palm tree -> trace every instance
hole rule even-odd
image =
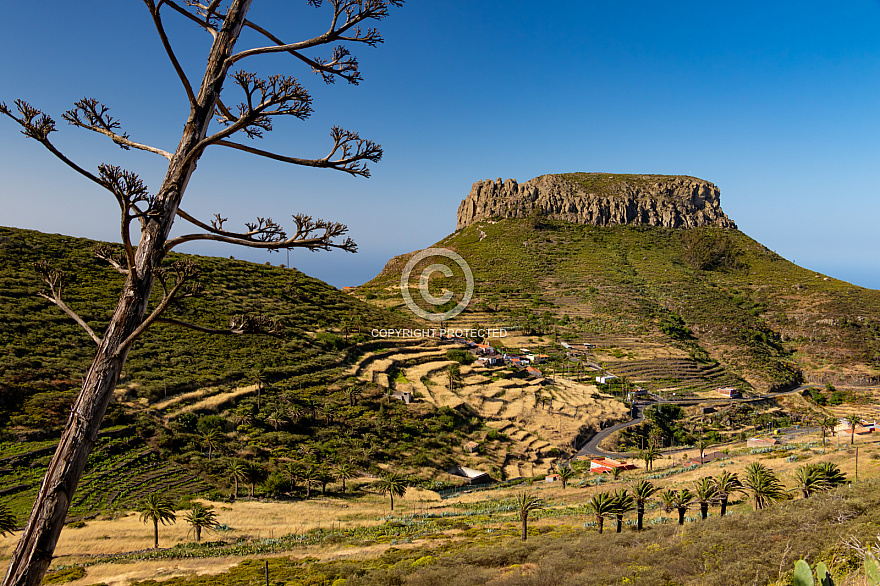
[[[263,466],[256,462],[248,462],[246,472],[246,479],[249,484],[249,497],[254,497],[255,485],[267,477],[267,472]]]
[[[633,496],[629,494],[628,489],[619,489],[613,493],[614,505],[614,514],[616,518],[616,532],[620,533],[622,530],[623,515],[635,509],[635,504]]]
[[[833,432],[833,431],[839,423],[839,421],[836,417],[828,416],[821,419],[819,423],[822,429],[823,439],[823,448],[826,444],[826,432]]]
[[[276,409],[266,418],[267,423],[269,423],[273,428],[276,432],[284,423],[284,414],[280,411]]]
[[[846,421],[849,425],[851,429],[851,445],[855,444],[854,443],[855,431],[857,426],[861,425],[861,418],[857,415],[853,414],[846,417]]]
[[[346,493],[346,480],[357,477],[357,473],[352,463],[350,462],[344,462],[336,465],[336,476],[342,483],[342,492]]]
[[[304,482],[306,489],[305,499],[309,499],[312,485],[318,481],[319,471],[315,465],[310,465],[301,469],[300,477]]]
[[[376,485],[377,490],[383,495],[388,494],[390,497],[390,507],[393,512],[393,506],[394,496],[404,497],[408,486],[408,481],[403,475],[393,472],[384,475],[380,481]]]
[[[217,448],[224,434],[217,428],[211,428],[201,434],[202,445],[208,449],[208,459],[210,460],[212,457],[213,450]]]
[[[248,476],[247,464],[243,461],[239,459],[234,459],[229,464],[227,470],[229,477],[234,481],[234,498],[237,499],[238,497],[239,482],[246,480]]]
[[[758,462],[754,462],[745,468],[746,478],[743,484],[748,491],[752,493],[755,510],[761,510],[773,502],[785,498],[786,494],[785,489],[774,473],[770,469]]]
[[[163,525],[172,524],[176,521],[176,517],[172,501],[166,496],[162,494],[153,492],[149,494],[141,503],[139,508],[140,516],[140,520],[144,523],[152,521],[154,528],[154,548],[158,550],[158,525],[160,521]]]
[[[257,387],[257,410],[260,411],[261,397],[261,391],[266,380],[265,372],[263,368],[259,367],[254,371],[252,379],[254,383]]]
[[[721,508],[720,515],[723,517],[726,513],[729,497],[736,492],[742,492],[744,488],[736,473],[731,473],[725,470],[721,474],[715,481],[716,490]]]
[[[640,457],[645,461],[646,470],[653,470],[653,464],[655,460],[659,458],[662,454],[659,448],[654,445],[649,445],[649,447],[644,450],[640,453]]]
[[[712,477],[704,477],[694,482],[694,493],[696,502],[700,505],[701,518],[704,520],[708,517],[708,507],[715,502],[719,498],[717,486]]]
[[[691,503],[694,500],[695,496],[689,489],[684,488],[676,492],[673,504],[674,508],[677,509],[679,519],[678,521],[679,525],[684,525],[685,514]]]
[[[570,466],[563,466],[562,464],[558,464],[555,470],[559,477],[562,484],[563,489],[565,489],[568,483],[575,475],[574,471]]]
[[[614,514],[615,499],[609,492],[602,492],[593,496],[587,504],[588,510],[595,516],[598,528],[600,535],[603,531],[604,520]]]
[[[833,462],[828,461],[815,464],[821,470],[824,477],[828,484],[828,488],[834,488],[846,484],[847,478]]]
[[[326,486],[335,480],[334,476],[326,466],[321,466],[318,471],[317,479],[321,486],[321,492],[322,496],[326,495]]]
[[[660,493],[660,498],[662,502],[662,507],[664,512],[668,514],[674,509],[674,505],[677,493],[674,490],[668,489]]]
[[[0,538],[8,534],[12,534],[16,527],[17,523],[17,519],[8,506],[4,504],[0,504]]]
[[[643,520],[645,509],[645,505],[650,499],[659,489],[646,479],[641,479],[633,484],[632,488],[634,501],[636,506],[637,518],[637,530],[640,531],[643,529]]]
[[[794,490],[799,490],[804,498],[808,498],[814,493],[830,488],[830,484],[821,468],[815,464],[807,464],[798,467],[793,474],[793,478],[795,482]]]
[[[696,445],[698,448],[700,456],[700,464],[702,465],[704,462],[703,457],[704,459],[705,449],[711,445],[712,445],[710,441],[705,439],[701,434],[696,443]]]
[[[184,518],[186,522],[190,524],[195,532],[197,542],[200,542],[201,535],[201,531],[204,527],[210,529],[217,526],[217,514],[212,509],[205,507],[202,503],[196,502],[193,505],[191,510],[187,512]]]
[[[461,380],[460,368],[460,364],[451,364],[447,367],[447,371],[448,387],[450,392],[453,392],[456,383]]]
[[[529,515],[532,511],[536,511],[544,508],[541,499],[527,492],[523,492],[515,495],[515,503],[516,509],[519,513],[521,522],[521,537],[522,541],[527,541],[527,524]]]
[[[625,470],[621,467],[613,467],[611,470],[611,474],[614,479],[618,480],[624,471]]]
[[[356,407],[358,398],[363,394],[363,389],[359,386],[355,385],[350,387],[346,391],[346,395],[349,401],[351,407]]]

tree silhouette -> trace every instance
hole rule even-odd
[[[615,500],[613,496],[607,492],[602,492],[594,495],[587,503],[587,507],[590,513],[595,517],[599,534],[603,534],[603,528],[605,519],[613,515],[615,511]]]
[[[234,481],[234,498],[237,499],[238,497],[239,482],[245,481],[248,477],[248,466],[243,460],[235,459],[229,463],[227,470],[229,477]]]
[[[616,520],[616,532],[620,533],[622,529],[623,516],[627,513],[635,509],[635,502],[633,496],[629,494],[628,489],[619,489],[613,493],[614,504],[613,502],[613,510]]]
[[[643,529],[643,521],[645,509],[645,505],[658,490],[651,482],[645,479],[640,479],[632,485],[633,497],[636,506],[637,518],[637,530],[640,531]]]
[[[701,517],[704,521],[708,516],[708,507],[716,502],[719,498],[717,485],[712,477],[704,477],[694,481],[694,499],[700,506],[700,511]]]
[[[555,471],[559,476],[560,480],[562,483],[562,488],[565,489],[569,481],[575,476],[575,471],[569,466],[565,466],[561,464],[556,466]]]
[[[833,431],[839,423],[839,421],[836,417],[828,416],[821,419],[819,423],[822,429],[823,439],[823,448],[826,444],[826,432],[833,432]]]
[[[853,414],[848,416],[847,416],[845,420],[851,429],[851,445],[855,444],[854,443],[855,431],[858,426],[861,425],[861,417],[857,415]]]
[[[383,495],[388,494],[390,498],[390,509],[393,511],[395,496],[402,497],[405,495],[408,485],[408,481],[404,476],[397,473],[392,472],[385,474],[375,486],[378,491]]]
[[[521,525],[521,541],[527,541],[527,525],[529,516],[532,512],[543,509],[543,504],[541,499],[528,492],[521,492],[514,497],[515,501],[515,507],[520,517]]]
[[[211,428],[201,434],[201,439],[202,443],[208,450],[208,459],[212,459],[213,450],[217,448],[224,435],[218,428]]]
[[[357,473],[352,463],[348,462],[344,462],[336,465],[336,472],[335,476],[342,482],[342,492],[346,493],[346,480],[357,477]]]
[[[744,488],[737,474],[724,470],[714,482],[720,505],[720,515],[723,517],[726,513],[729,498],[734,493],[744,491]]]
[[[683,488],[676,492],[673,502],[674,507],[678,513],[678,524],[683,526],[685,518],[685,514],[691,503],[694,500],[695,496],[689,489]]]
[[[193,504],[192,509],[185,514],[184,519],[187,523],[191,525],[192,529],[195,533],[197,542],[200,542],[202,529],[207,528],[209,529],[217,526],[217,514],[213,510],[206,507],[201,503],[197,502]]]
[[[786,498],[786,492],[783,486],[776,476],[769,468],[758,462],[754,462],[746,467],[745,472],[746,476],[743,482],[744,486],[752,495],[755,510],[760,510],[774,502]]]
[[[36,140],[74,172],[111,193],[120,208],[121,253],[103,247],[95,253],[126,279],[115,309],[102,337],[63,300],[65,273],[44,263],[35,268],[48,288],[41,295],[78,323],[98,348],[32,509],[32,513],[9,565],[4,585],[38,586],[49,567],[62,526],[109,403],[134,343],[154,324],[161,323],[217,334],[281,334],[280,323],[263,315],[232,316],[228,327],[214,328],[165,316],[166,310],[176,302],[198,293],[195,264],[187,261],[164,262],[171,251],[187,242],[216,241],[266,250],[295,249],[356,251],[353,240],[338,241],[347,231],[346,225],[301,214],[293,215],[294,229],[290,232],[269,217],[258,217],[240,230],[226,227],[227,219],[218,214],[208,222],[185,211],[182,203],[193,172],[207,150],[223,147],[295,165],[338,170],[354,176],[369,176],[368,163],[381,160],[381,146],[349,130],[334,126],[330,131],[330,151],[324,156],[302,158],[268,151],[234,140],[237,136],[256,140],[272,130],[278,118],[306,120],[314,110],[310,92],[295,77],[272,75],[262,78],[241,68],[262,55],[285,54],[319,74],[327,84],[339,78],[355,85],[362,79],[350,45],[374,46],[383,41],[377,29],[364,25],[387,17],[390,6],[401,6],[402,0],[335,0],[329,4],[329,27],[322,27],[316,36],[292,43],[247,17],[253,0],[217,0],[209,3],[143,0],[169,61],[185,93],[186,117],[178,127],[183,131],[169,151],[132,140],[106,106],[94,98],[81,99],[62,118],[73,126],[103,134],[119,147],[144,151],[166,159],[168,166],[158,190],[150,191],[137,174],[117,166],[103,164],[92,172],[61,152],[49,138],[57,130],[54,118],[20,99],[10,106],[0,101],[0,113],[18,124],[26,137]],[[210,35],[211,41],[207,56],[179,58],[166,31],[165,16],[170,14]],[[195,227],[192,232],[169,237],[177,217]],[[228,103],[230,85],[237,86],[243,96],[239,105]],[[256,45],[239,49],[236,45],[244,28],[251,33],[243,42],[259,40]],[[151,307],[152,291],[158,281],[163,291]],[[186,71],[196,63],[205,63],[203,72]],[[329,48],[329,56],[316,56],[314,52]],[[323,3],[310,0],[312,8]]]
[[[154,548],[158,549],[158,525],[161,521],[162,525],[173,524],[176,520],[173,504],[167,496],[157,493],[151,493],[142,501],[139,507],[140,519],[143,523],[152,522],[154,530]]]
[[[8,534],[12,534],[16,528],[17,520],[15,516],[7,505],[0,503],[0,538]]]

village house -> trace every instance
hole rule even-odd
[[[860,423],[856,426],[854,431],[855,435],[864,435],[872,433],[876,431],[880,431],[880,425],[877,424],[876,420],[870,423],[860,420]],[[841,418],[834,429],[834,434],[840,436],[852,436],[853,432],[852,425],[845,418]]]
[[[716,388],[715,392],[728,398],[741,398],[741,393],[734,387],[725,387],[723,388]]]
[[[608,384],[613,380],[618,378],[614,375],[604,375],[602,376],[597,376],[596,378],[596,382],[602,384]]]
[[[760,438],[755,437],[747,439],[747,448],[757,448],[772,447],[777,445],[781,442],[774,438]]]
[[[613,469],[618,468],[625,470],[632,470],[637,468],[637,466],[622,460],[618,460],[610,458],[594,458],[590,460],[590,473],[610,473]]]

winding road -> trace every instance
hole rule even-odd
[[[639,424],[644,421],[644,409],[650,405],[669,403],[680,405],[711,404],[724,404],[746,402],[755,402],[801,392],[816,385],[802,385],[793,389],[754,397],[735,399],[724,398],[714,399],[695,399],[661,400],[646,402],[634,402],[633,407],[633,419],[601,430],[583,445],[577,452],[574,457],[583,456],[594,456],[612,458],[631,457],[631,454],[608,452],[599,449],[599,445],[607,436],[616,431]]]

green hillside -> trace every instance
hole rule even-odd
[[[161,324],[151,328],[135,346],[72,506],[70,517],[90,516],[107,509],[131,509],[146,492],[160,490],[182,498],[212,490],[218,498],[227,498],[233,486],[228,471],[233,462],[248,462],[253,473],[241,485],[253,483],[259,496],[279,496],[304,490],[303,475],[320,486],[339,462],[350,462],[356,471],[374,469],[382,461],[411,472],[427,465],[429,472],[454,463],[450,455],[473,426],[461,414],[428,406],[412,409],[386,395],[389,389],[357,377],[357,365],[379,355],[390,344],[374,341],[362,333],[374,327],[413,327],[410,317],[376,308],[296,270],[229,259],[188,256],[199,268],[204,293],[171,310],[174,317],[214,328],[228,327],[230,315],[259,315],[278,320],[284,326],[280,336],[216,336]],[[64,300],[100,333],[117,299],[121,278],[92,255],[95,241],[0,227],[0,492],[0,499],[22,520],[30,507],[93,352],[92,340],[56,307],[37,295],[42,286],[32,264],[46,260],[69,275]]]
[[[737,380],[744,389],[767,390],[808,380],[812,382],[853,383],[877,382],[880,364],[880,291],[865,289],[798,267],[737,230],[708,227],[687,230],[642,226],[601,227],[548,220],[536,215],[528,219],[482,221],[458,231],[434,245],[455,250],[469,263],[477,280],[474,300],[456,322],[519,328],[526,333],[556,334],[570,341],[595,343],[609,351],[604,357],[609,369],[656,365],[668,369],[649,348],[665,348],[684,367],[724,369],[726,382]],[[391,260],[381,274],[358,290],[392,307],[399,304],[399,276],[409,254]],[[455,277],[433,281],[431,287],[455,289]],[[672,386],[682,377],[666,372]],[[659,372],[643,378],[663,378]]]

